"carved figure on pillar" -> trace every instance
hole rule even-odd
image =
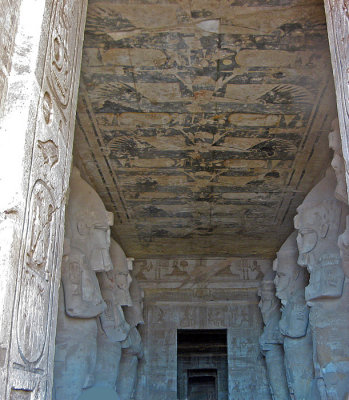
[[[339,248],[337,244],[339,234],[343,231],[344,217],[348,212],[347,207],[335,198],[336,181],[333,169],[327,169],[326,175],[313,189],[306,197],[302,205],[298,207],[295,219],[295,226],[298,230],[297,241],[299,252],[298,264],[307,268],[310,274],[310,281],[305,290],[305,298],[310,308],[310,320],[313,342],[313,349],[315,373],[320,399],[342,400],[349,389],[349,338],[347,333],[349,329],[349,287],[343,271]]]
[[[280,303],[275,294],[274,278],[275,274],[273,271],[268,271],[264,277],[261,283],[258,293],[260,297],[259,307],[261,311],[265,327],[259,340],[261,351],[265,358],[266,362],[269,385],[273,400],[286,400],[290,399],[286,378],[286,373],[284,365],[283,337],[280,332],[279,327],[279,323],[281,315],[280,310]]]
[[[132,306],[124,307],[125,318],[131,327],[128,337],[123,343],[123,347],[118,378],[117,381],[117,390],[121,400],[129,400],[134,398],[137,383],[138,371],[138,367],[139,361],[144,357],[142,340],[137,328],[137,325],[144,324],[143,315],[143,301],[144,295],[137,281],[133,277],[130,290],[132,301]]]
[[[73,168],[70,184],[70,198],[66,210],[65,240],[70,246],[68,251],[66,250],[62,262],[62,278],[60,292],[56,339],[56,345],[54,379],[55,396],[57,400],[75,400],[81,395],[83,388],[93,385],[93,374],[96,360],[97,340],[97,317],[106,309],[106,305],[102,297],[95,272],[108,271],[113,267],[109,254],[110,238],[110,227],[112,223],[112,214],[107,212],[101,200],[93,188],[82,179],[78,170]]]
[[[129,287],[132,279],[129,273],[127,259],[125,254],[119,244],[112,239],[110,250],[111,257],[114,267],[112,271],[98,274],[98,278],[100,285],[103,298],[107,305],[107,309],[99,318],[99,326],[97,340],[98,345],[97,350],[97,359],[95,371],[95,377],[94,394],[99,395],[95,388],[107,388],[113,390],[116,397],[116,382],[119,370],[119,366],[122,350],[122,343],[127,337],[130,330],[130,326],[125,320],[124,314],[121,306],[131,306],[132,303],[129,291]]]
[[[298,251],[296,240],[297,233],[293,232],[281,247],[277,254],[277,258],[274,263],[273,268],[276,273],[274,281],[276,289],[276,296],[281,300],[282,306],[282,316],[279,325],[280,331],[284,338],[284,346],[286,375],[291,398],[297,400],[307,400],[310,394],[311,386],[314,377],[312,339],[309,322],[309,307],[306,305],[304,292],[308,279],[307,271],[297,265]]]

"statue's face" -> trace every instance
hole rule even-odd
[[[278,259],[275,280],[274,278],[274,282],[276,290],[276,295],[281,301],[285,305],[287,301],[290,294],[289,291],[290,287],[290,283],[293,277],[292,273],[294,269],[292,265],[289,265],[289,257],[286,255],[278,254]]]
[[[259,288],[258,292],[258,296],[260,296],[260,300],[258,306],[259,307],[263,317],[263,319],[265,322],[268,318],[270,312],[273,308],[275,301],[275,297],[273,291]]]
[[[337,181],[337,185],[335,191],[335,197],[339,200],[347,204],[348,202],[347,189],[346,184],[345,169],[344,160],[342,156],[337,153],[335,153],[331,163],[331,165],[334,169]]]
[[[307,256],[314,250],[317,245],[318,241],[318,235],[319,223],[320,216],[317,212],[317,207],[314,207],[314,209],[303,209],[299,211],[294,220],[295,227],[298,231],[297,240],[296,238],[299,253],[298,264],[301,266],[307,266]]]

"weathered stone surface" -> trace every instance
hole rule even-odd
[[[98,190],[108,208],[117,215],[114,233],[127,253],[139,258],[172,255],[272,257],[290,232],[295,211],[328,160],[328,149],[324,132],[328,132],[335,110],[323,6],[321,0],[310,1],[213,1],[196,2],[189,7],[188,2],[167,0],[151,1],[136,0],[131,2],[99,0],[89,3],[76,134],[76,154],[85,170],[86,175]],[[263,234],[266,230],[271,234],[268,238]]]
[[[111,214],[107,212],[100,198],[93,188],[81,178],[79,170],[74,167],[70,182],[70,196],[66,211],[65,237],[69,244],[70,248],[66,250],[62,265],[62,283],[60,294],[56,339],[54,388],[55,392],[55,399],[77,400],[84,389],[93,385],[97,348],[97,317],[106,310],[107,306],[102,296],[95,272],[110,271],[113,267],[109,254],[110,236],[110,228],[113,219]]]
[[[129,334],[122,344],[122,354],[119,371],[117,379],[116,388],[121,400],[129,400],[134,398],[136,392],[138,373],[138,364],[144,355],[142,340],[137,328],[138,325],[144,324],[143,315],[143,305],[144,293],[140,287],[136,279],[132,277],[132,282],[130,288],[130,292],[132,301],[132,305],[124,307],[124,311],[126,320],[131,327]]]
[[[333,170],[329,168],[325,177],[307,196],[304,202],[297,210],[298,214],[295,218],[295,226],[298,231],[297,241],[299,252],[298,264],[307,268],[310,274],[310,281],[305,291],[305,297],[310,308],[310,323],[312,332],[315,374],[317,382],[317,388],[323,398],[342,399],[349,391],[348,337],[345,333],[349,328],[348,309],[348,283],[343,272],[339,248],[337,244],[338,236],[343,230],[343,216],[348,214],[347,207],[334,197],[336,182]]]
[[[2,113],[2,108],[4,105],[4,101],[6,98],[6,94],[8,82],[8,78],[11,72],[12,64],[12,59],[14,51],[15,41],[17,30],[21,0],[1,0],[0,5],[0,9],[2,10],[0,18],[0,94],[0,116]]]
[[[335,197],[346,204],[348,204],[348,200],[347,187],[345,175],[345,162],[343,156],[342,143],[339,130],[338,119],[337,119],[332,122],[332,130],[329,135],[329,146],[333,151],[333,158],[331,164],[334,170],[336,177],[337,183],[335,191]]]
[[[296,240],[297,233],[293,232],[281,247],[277,254],[277,258],[274,263],[273,268],[276,273],[274,281],[276,289],[276,296],[280,299],[283,306],[281,319],[279,325],[280,331],[284,338],[283,344],[284,348],[286,374],[289,391],[292,399],[301,400],[309,400],[312,382],[314,378],[313,355],[313,346],[309,320],[309,309],[305,301],[304,292],[308,279],[307,273],[304,269],[297,265],[298,251]]]
[[[0,34],[0,91],[1,95],[0,116],[0,183],[1,187],[0,206],[0,364],[0,398],[6,400],[12,398],[30,398],[45,399],[51,397],[55,330],[58,300],[58,290],[64,233],[64,217],[71,162],[71,157],[82,46],[82,39],[87,1],[1,1]]]
[[[275,275],[272,271],[268,271],[264,276],[259,289],[258,294],[260,297],[259,307],[263,318],[264,326],[263,332],[259,339],[260,347],[262,353],[265,357],[268,375],[268,381],[270,388],[271,395],[274,400],[289,400],[290,398],[286,378],[286,373],[284,359],[283,343],[284,339],[280,332],[279,325],[281,316],[280,309],[280,304],[278,300],[275,296],[275,288],[273,279]]]
[[[349,33],[348,20],[348,0],[342,0],[338,1],[332,0],[324,0],[325,6],[329,40],[336,93],[338,116],[345,166],[345,173],[347,186],[349,182],[349,170],[348,166],[349,160],[349,152],[348,129],[349,125],[348,108],[348,88],[347,71],[349,62],[347,48],[347,38]]]

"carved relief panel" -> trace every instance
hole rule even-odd
[[[45,13],[47,20],[42,22],[42,39],[47,39],[44,63],[38,60],[37,78],[40,87],[31,104],[37,103],[30,111],[34,116],[28,127],[27,137],[31,139],[26,152],[31,155],[28,161],[29,175],[25,216],[22,233],[11,337],[7,391],[6,398],[17,399],[51,399],[54,336],[60,274],[60,265],[64,235],[64,217],[66,197],[69,180],[79,74],[82,42],[87,1],[55,0],[47,3]]]

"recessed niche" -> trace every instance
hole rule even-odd
[[[191,330],[187,329],[182,329],[177,331],[177,394],[179,400],[226,400],[228,396],[227,352],[227,331],[223,329],[202,330],[198,329]]]

